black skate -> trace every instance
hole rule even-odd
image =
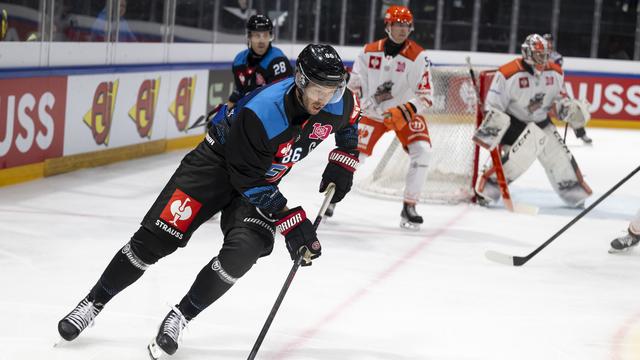
[[[333,216],[336,205],[335,203],[330,203],[325,212],[324,216],[328,218]]]
[[[167,315],[160,326],[156,337],[148,346],[148,351],[151,359],[157,360],[158,359],[165,354],[172,355],[177,351],[179,342],[183,331],[188,322],[188,321],[175,306]]]
[[[87,327],[92,325],[96,316],[100,313],[103,308],[104,304],[95,303],[89,300],[86,296],[75,308],[58,323],[58,331],[62,338],[68,341],[72,341]]]
[[[400,226],[403,228],[413,230],[418,230],[420,226],[423,222],[423,218],[417,213],[415,208],[415,204],[404,203],[403,208],[401,214],[401,219]]]
[[[615,239],[611,243],[611,248],[608,253],[619,253],[624,252],[629,250],[633,247],[637,246],[640,241],[640,235],[636,235],[629,232],[626,235]]]
[[[580,138],[586,146],[587,145],[592,145],[593,140],[588,136],[585,134]]]
[[[585,145],[592,145],[592,139],[586,134],[586,130],[584,128],[581,128],[574,130],[576,137],[582,140]]]

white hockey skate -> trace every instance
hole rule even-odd
[[[404,203],[403,208],[401,214],[401,218],[400,227],[404,229],[412,230],[416,231],[420,229],[420,226],[423,222],[423,218],[418,214],[415,208],[415,204]]]
[[[157,335],[147,347],[150,358],[156,360],[166,355],[173,355],[177,350],[184,329],[188,323],[188,321],[176,307],[172,307],[172,309],[166,316],[161,324]]]
[[[629,232],[627,234],[621,237],[615,239],[610,243],[611,247],[608,253],[618,253],[625,252],[638,245],[640,241],[640,235],[636,235]]]

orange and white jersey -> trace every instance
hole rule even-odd
[[[430,77],[430,69],[431,63],[423,48],[411,40],[406,40],[402,50],[394,57],[384,55],[384,43],[389,39],[383,39],[373,43],[367,44],[354,63],[348,87],[361,96],[361,105],[364,115],[381,121],[383,112],[390,108],[410,101],[416,108],[419,114],[432,104],[432,83]]]
[[[501,66],[495,74],[485,100],[485,111],[490,107],[506,113],[524,122],[539,122],[545,120],[556,101],[560,100],[564,96],[564,80],[562,68],[555,63],[549,62],[542,72],[538,75],[534,75],[527,70],[522,58],[519,58]]]

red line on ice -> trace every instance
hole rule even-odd
[[[388,267],[376,275],[366,286],[362,287],[344,301],[338,305],[319,321],[315,324],[305,330],[293,340],[269,357],[275,359],[283,359],[289,356],[297,349],[310,339],[314,337],[324,326],[336,318],[348,309],[353,304],[357,302],[367,294],[371,288],[379,284],[403,267],[407,262],[418,254],[429,244],[434,240],[446,232],[456,223],[465,216],[471,207],[466,207],[463,211],[456,215],[444,225],[425,237],[425,239],[408,251]]]

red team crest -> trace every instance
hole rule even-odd
[[[169,225],[185,233],[203,205],[186,194],[179,189],[176,189],[160,215],[160,219],[164,220]]]
[[[380,69],[381,65],[381,60],[383,59],[379,56],[370,56],[369,61],[369,68],[376,69]]]
[[[284,157],[290,152],[292,148],[292,144],[291,141],[286,143],[280,144],[276,153],[276,157]]]
[[[309,135],[309,139],[319,140],[323,140],[327,138],[331,133],[332,129],[332,125],[326,124],[328,125],[322,125],[319,123],[314,123],[313,126],[313,130],[311,134]]]
[[[529,86],[529,82],[528,78],[525,77],[521,77],[519,80],[519,87],[522,88],[528,88]]]
[[[404,62],[398,62],[397,65],[396,72],[404,72],[406,67],[406,63]]]

